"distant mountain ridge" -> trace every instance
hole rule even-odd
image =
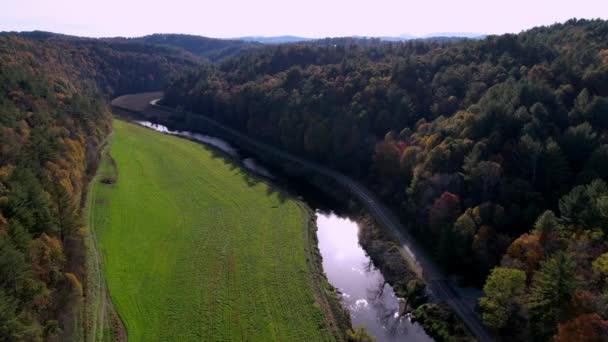
[[[254,42],[266,44],[277,44],[298,42],[302,42],[316,40],[319,38],[311,38],[303,37],[288,35],[283,35],[281,36],[272,36],[268,37],[262,36],[247,36],[243,37],[233,38],[233,40],[237,41]]]
[[[434,40],[467,39],[483,39],[488,35],[468,32],[439,32],[420,36],[405,34],[394,36],[366,36],[358,35],[346,36],[342,38],[369,39],[378,39],[382,41],[399,42],[419,39],[424,40],[430,39]],[[237,41],[255,42],[265,44],[277,44],[303,42],[318,40],[325,38],[316,38],[287,35],[281,36],[251,36],[232,38]]]
[[[197,56],[205,58],[213,62],[218,62],[226,58],[232,57],[252,48],[260,47],[262,44],[252,41],[236,40],[226,39],[210,38],[201,36],[184,34],[154,34],[146,36],[133,38],[107,38],[107,40],[114,41],[141,42],[141,43],[175,47],[185,50]]]

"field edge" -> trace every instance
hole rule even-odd
[[[100,161],[94,175],[88,184],[87,188],[85,205],[82,212],[86,222],[83,236],[86,256],[86,270],[84,313],[84,342],[127,341],[127,331],[118,313],[113,307],[103,271],[103,264],[94,230],[94,221],[92,217],[94,210],[92,210],[95,190],[101,181],[109,176],[113,178],[117,177],[117,170],[112,162],[112,158],[109,152],[109,146],[113,136],[113,132],[108,135],[100,151]]]

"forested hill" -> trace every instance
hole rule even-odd
[[[87,182],[96,168],[99,149],[110,130],[111,116],[105,99],[117,94],[160,89],[166,81],[169,74],[200,63],[200,58],[178,55],[171,51],[125,44],[119,46],[93,40],[52,35],[34,37],[25,35],[1,34],[0,39],[0,341],[83,340],[91,323],[84,315],[84,292],[90,284],[84,282],[88,270],[85,266],[84,233],[81,212]]]
[[[570,341],[581,335],[592,341],[608,334],[608,185],[608,21],[571,20],[566,23],[473,41],[447,43],[422,41],[391,43],[372,41],[331,40],[265,47],[228,60],[217,67],[205,66],[175,79],[166,90],[165,104],[205,114],[274,145],[327,164],[366,181],[399,213],[447,270],[463,276],[466,281],[485,286],[486,297],[480,303],[483,321],[506,339],[525,339]]]
[[[137,41],[118,40],[114,41],[101,39],[78,37],[39,31],[17,33],[5,32],[0,33],[0,38],[4,39],[7,49],[4,53],[9,53],[12,47],[18,53],[25,45],[9,45],[20,38],[22,42],[28,42],[32,47],[30,52],[35,60],[47,58],[46,54],[53,50],[56,59],[48,61],[50,65],[58,63],[74,63],[78,67],[74,68],[80,75],[72,74],[82,79],[95,81],[99,86],[101,91],[105,94],[114,96],[136,91],[158,90],[166,84],[169,76],[183,67],[193,67],[206,61],[202,58],[180,48],[145,43]]]
[[[197,56],[205,58],[213,62],[218,62],[228,58],[237,56],[246,51],[263,46],[259,43],[240,40],[218,39],[193,35],[179,34],[154,34],[136,38],[113,38],[105,40],[112,42],[138,42],[148,44],[180,48]]]

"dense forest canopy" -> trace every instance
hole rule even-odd
[[[83,241],[84,230],[80,215],[87,183],[97,166],[99,150],[111,128],[111,115],[105,99],[116,94],[160,89],[170,73],[202,63],[200,59],[181,52],[139,44],[111,43],[88,39],[39,33],[22,35],[0,34],[0,341],[33,341],[62,339],[69,340],[86,324],[82,321],[83,290],[86,271]]]
[[[327,164],[368,182],[399,214],[447,270],[462,276],[464,281],[485,286],[480,308],[484,322],[505,338],[548,340],[557,334],[558,341],[580,333],[595,341],[608,333],[608,253],[608,185],[608,24],[601,20],[571,20],[566,23],[472,41],[418,41],[396,43],[373,40],[337,39],[263,47],[224,61],[218,67],[206,65],[176,77],[166,89],[164,104],[207,115],[276,146]]]

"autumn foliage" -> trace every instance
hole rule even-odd
[[[576,341],[595,342],[605,342],[608,338],[608,320],[604,320],[597,314],[585,314],[577,317],[565,323],[560,323],[557,334],[555,337],[555,342],[572,342]]]
[[[108,42],[33,32],[18,35],[0,34],[0,312],[0,341],[72,340],[73,329],[77,329],[83,296],[83,281],[86,271],[83,256],[81,207],[84,202],[86,185],[97,166],[99,150],[110,130],[111,116],[105,98],[121,92],[158,89],[171,73],[186,65],[196,65],[196,59],[167,55],[161,48],[156,55],[141,53],[139,45],[122,44],[120,50]]]

